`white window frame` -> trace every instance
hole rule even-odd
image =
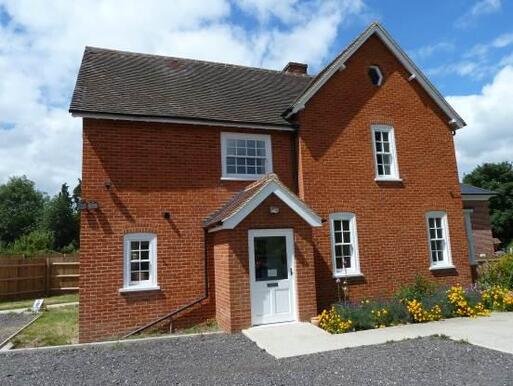
[[[426,225],[429,254],[430,270],[444,269],[448,269],[455,268],[452,262],[451,248],[450,244],[449,229],[447,213],[443,211],[431,211],[426,214]],[[442,233],[442,238],[444,242],[443,255],[443,261],[434,262],[432,258],[432,253],[431,240],[429,220],[433,218],[441,218]]]
[[[372,69],[376,70],[378,75],[378,83],[374,86],[379,87],[382,85],[383,81],[384,78],[381,70],[379,66],[375,65],[371,65],[370,67],[369,65],[369,70]]]
[[[338,212],[329,214],[331,247],[333,270],[333,277],[342,277],[363,276],[360,270],[358,239],[356,223],[356,217],[354,213],[346,212]],[[344,220],[349,221],[350,233],[352,249],[351,264],[351,268],[345,268],[337,270],[336,265],[336,256],[335,249],[336,249],[334,221],[342,221]]]
[[[123,258],[124,273],[123,286],[119,292],[145,291],[150,290],[157,290],[161,288],[157,284],[157,236],[152,233],[128,233],[124,235],[123,242],[124,247]],[[150,262],[149,273],[149,280],[137,282],[137,284],[131,283],[131,267],[130,262],[131,242],[134,241],[149,241],[149,258]]]
[[[378,124],[376,125],[371,125],[372,147],[373,151],[373,155],[375,167],[375,181],[402,181],[399,175],[399,171],[397,157],[396,143],[395,139],[394,128],[389,125]],[[378,131],[383,132],[387,132],[389,140],[390,145],[390,149],[389,153],[382,152],[379,154],[390,154],[391,158],[391,163],[390,167],[391,175],[379,175],[377,157],[378,153],[376,147],[375,133]]]
[[[226,180],[256,180],[265,175],[273,172],[272,153],[271,136],[264,134],[254,134],[230,132],[221,132],[221,155],[222,175],[221,179]],[[266,154],[265,165],[265,174],[249,174],[227,173],[227,140],[232,139],[257,140],[265,142],[265,150]]]

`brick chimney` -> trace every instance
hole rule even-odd
[[[308,66],[309,65],[301,63],[293,62],[289,62],[284,68],[282,71],[285,72],[300,75],[306,75]]]

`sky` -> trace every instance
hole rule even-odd
[[[0,184],[13,175],[24,175],[36,182],[39,189],[54,195],[64,181],[74,187],[81,173],[81,121],[68,113],[69,103],[85,45],[280,69],[289,61],[308,63],[310,74],[315,74],[373,21],[377,20],[387,29],[465,120],[468,126],[458,131],[455,140],[460,177],[483,162],[513,161],[513,15],[513,0],[444,0],[440,1],[362,0],[162,0],[83,0],[0,0]]]

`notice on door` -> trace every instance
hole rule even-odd
[[[276,277],[277,275],[277,269],[268,269],[267,272],[267,276],[270,277]]]

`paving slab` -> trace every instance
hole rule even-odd
[[[253,327],[243,331],[243,334],[256,343],[261,348],[277,358],[283,358],[316,353],[354,347],[366,346],[435,335],[444,335],[454,340],[461,340],[472,344],[507,353],[513,354],[513,313],[492,313],[490,317],[468,318],[457,318],[421,324],[413,324],[333,335],[309,323],[288,323]]]

